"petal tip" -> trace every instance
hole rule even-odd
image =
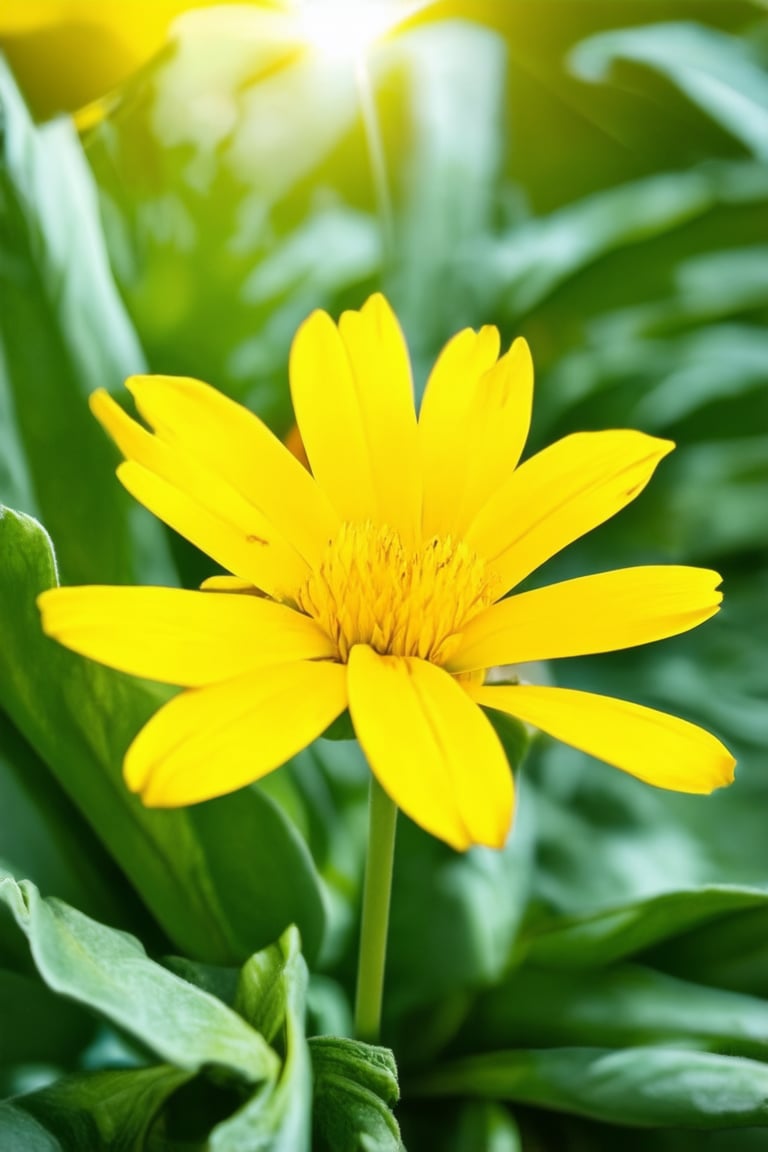
[[[88,396],[88,403],[91,413],[102,425],[106,427],[110,415],[114,407],[117,407],[116,402],[105,388],[98,388]]]

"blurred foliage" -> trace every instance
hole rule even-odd
[[[365,766],[353,745],[323,739],[257,788],[183,812],[146,812],[120,785],[125,744],[161,697],[157,687],[110,673],[56,647],[38,633],[33,598],[58,578],[74,581],[198,583],[209,563],[124,500],[112,473],[114,457],[87,413],[86,394],[141,369],[201,376],[252,407],[282,435],[292,424],[285,368],[295,326],[318,305],[335,313],[382,286],[405,324],[419,388],[442,341],[464,325],[497,322],[507,343],[520,332],[530,340],[539,375],[531,449],[574,430],[630,425],[677,440],[678,449],[632,508],[548,564],[536,583],[638,563],[673,561],[713,566],[724,574],[725,609],[697,633],[627,653],[557,663],[544,672],[559,683],[623,696],[692,718],[717,732],[740,757],[736,786],[708,799],[657,792],[566,748],[537,739],[519,776],[519,811],[507,850],[456,855],[401,820],[384,1029],[400,1070],[402,1135],[411,1152],[595,1152],[607,1148],[746,1152],[767,1149],[768,852],[765,843],[768,664],[768,273],[768,28],[763,4],[705,0],[444,0],[371,48],[367,80],[343,52],[288,52],[266,4],[187,12],[174,26],[173,41],[116,93],[109,115],[79,139],[67,120],[33,126],[9,68],[0,69],[0,500],[11,508],[0,520],[0,859],[10,875],[0,890],[0,1149],[396,1150],[396,1079],[391,1054],[347,1041],[365,835]],[[52,29],[7,42],[9,60],[39,116],[59,106],[34,83],[51,68]],[[82,82],[89,62],[81,27],[56,31],[81,47]]]

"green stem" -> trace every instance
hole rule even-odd
[[[393,866],[397,808],[371,773],[369,797],[369,839],[365,873],[355,1012],[355,1031],[358,1038],[370,1042],[377,1042],[379,1038]]]

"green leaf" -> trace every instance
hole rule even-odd
[[[677,1043],[761,1059],[768,1057],[768,1005],[764,1000],[678,979],[648,967],[624,965],[575,972],[539,970],[525,966],[513,972],[504,983],[477,998],[455,1050],[465,1052],[504,1048],[583,1046],[620,1048],[643,1044]]]
[[[455,1095],[506,1100],[589,1117],[608,1123],[641,1127],[687,1127],[704,1128],[768,1127],[768,1068],[763,1062],[671,1048],[640,1047],[627,1049],[573,1048],[499,1052],[470,1058],[430,1071],[408,1086],[408,1094],[436,1098]]]
[[[0,1148],[11,1150],[22,1149],[26,1152],[66,1152],[64,1145],[50,1132],[23,1109],[8,1101],[0,1101]]]
[[[601,33],[579,44],[570,57],[571,66],[581,78],[595,82],[604,80],[616,58],[647,65],[662,72],[721,127],[739,140],[757,156],[768,159],[768,78],[756,51],[744,39],[692,22],[665,22]]]
[[[585,968],[606,965],[645,950],[700,925],[710,923],[739,910],[768,906],[768,892],[746,887],[713,885],[685,891],[668,892],[626,905],[534,929],[527,942],[526,961],[547,968]]]
[[[114,452],[88,410],[86,396],[98,386],[117,387],[130,373],[144,370],[143,355],[112,278],[101,235],[96,190],[72,122],[64,119],[35,130],[6,65],[0,60],[0,294],[0,408],[10,419],[2,438],[10,444],[9,458],[16,482],[0,498],[24,497],[26,510],[41,514],[61,543],[61,568],[68,582],[89,579],[123,582],[133,575],[130,500],[112,478]],[[21,443],[29,469],[26,476],[17,459]],[[151,541],[161,553],[159,531]]]
[[[293,928],[286,931],[278,943],[250,958],[241,971],[235,1003],[236,1008],[248,1022],[280,1050],[283,1060],[279,1076],[255,1096],[231,1118],[215,1127],[210,1136],[210,1152],[309,1152],[312,1089],[309,1053],[305,1033],[307,970],[301,952],[298,932]]]
[[[88,1007],[128,1033],[164,1061],[193,1072],[215,1064],[248,1084],[271,1078],[277,1070],[277,1059],[260,1034],[217,999],[149,960],[138,939],[102,925],[56,899],[43,899],[31,882],[0,878],[0,898],[10,909],[21,931],[26,935],[37,969],[48,987]]]
[[[313,1126],[314,1138],[313,1148],[318,1152],[398,1152],[400,1145],[399,1128],[391,1110],[399,1099],[397,1071],[392,1053],[387,1049],[364,1044],[357,1041],[332,1037],[315,1037],[310,1040],[314,1081]]]
[[[124,786],[120,768],[129,741],[164,699],[158,690],[72,654],[42,635],[34,598],[56,581],[55,562],[50,543],[43,529],[27,516],[0,510],[0,633],[0,685],[3,701],[15,724],[48,765],[130,879],[173,942],[186,953],[215,962],[239,962],[280,933],[292,921],[300,927],[309,956],[315,955],[322,935],[324,916],[319,882],[306,845],[276,804],[255,788],[186,810],[149,811]]]
[[[12,1103],[13,1113],[27,1117],[39,1143],[40,1152],[66,1152],[142,1152],[150,1146],[147,1141],[161,1111],[171,1095],[191,1079],[191,1073],[161,1064],[153,1068],[95,1072],[62,1079],[36,1092],[15,1098]],[[0,1147],[5,1133],[4,1115],[0,1110]],[[38,1152],[38,1145],[30,1142],[29,1152]],[[28,1145],[15,1145],[26,1152]],[[43,1142],[43,1131],[49,1143]]]

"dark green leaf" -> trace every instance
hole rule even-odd
[[[36,979],[0,969],[0,1065],[35,1063],[72,1067],[78,1055],[92,1039],[95,1026],[93,1017],[78,1006],[56,996]]]
[[[543,971],[524,967],[517,970],[500,986],[480,995],[457,1042],[461,1051],[509,1048],[584,1046],[619,1048],[642,1044],[676,1043],[762,1059],[768,1057],[768,1004],[760,999],[680,980],[646,967],[624,965],[573,972]]]
[[[14,728],[4,714],[0,713],[0,811],[2,815],[2,850],[4,867],[15,875],[31,879],[49,894],[58,896],[97,918],[113,915],[119,903],[121,917],[131,918],[129,891],[118,870],[94,834],[45,765]]]
[[[469,1058],[427,1073],[408,1088],[410,1094],[438,1097],[454,1095],[502,1099],[590,1117],[609,1123],[641,1127],[735,1128],[768,1126],[768,1066],[757,1061],[673,1048],[642,1047],[626,1049],[572,1048],[501,1052]]]
[[[168,1098],[190,1079],[190,1073],[169,1066],[161,1065],[153,1068],[96,1072],[62,1079],[36,1092],[16,1098],[13,1102],[14,1111],[28,1116],[50,1134],[50,1144],[40,1143],[40,1152],[56,1149],[68,1152],[146,1152],[150,1132]],[[0,1111],[0,1146],[3,1150],[3,1119]],[[37,1144],[30,1144],[30,1152],[37,1152]],[[17,1146],[27,1152],[27,1144]]]
[[[688,891],[666,893],[620,907],[540,928],[530,936],[526,959],[533,963],[550,968],[585,968],[610,964],[617,960],[643,951],[660,942],[678,936],[696,926],[714,921],[736,911],[768,905],[768,893],[755,889],[714,885]]]

